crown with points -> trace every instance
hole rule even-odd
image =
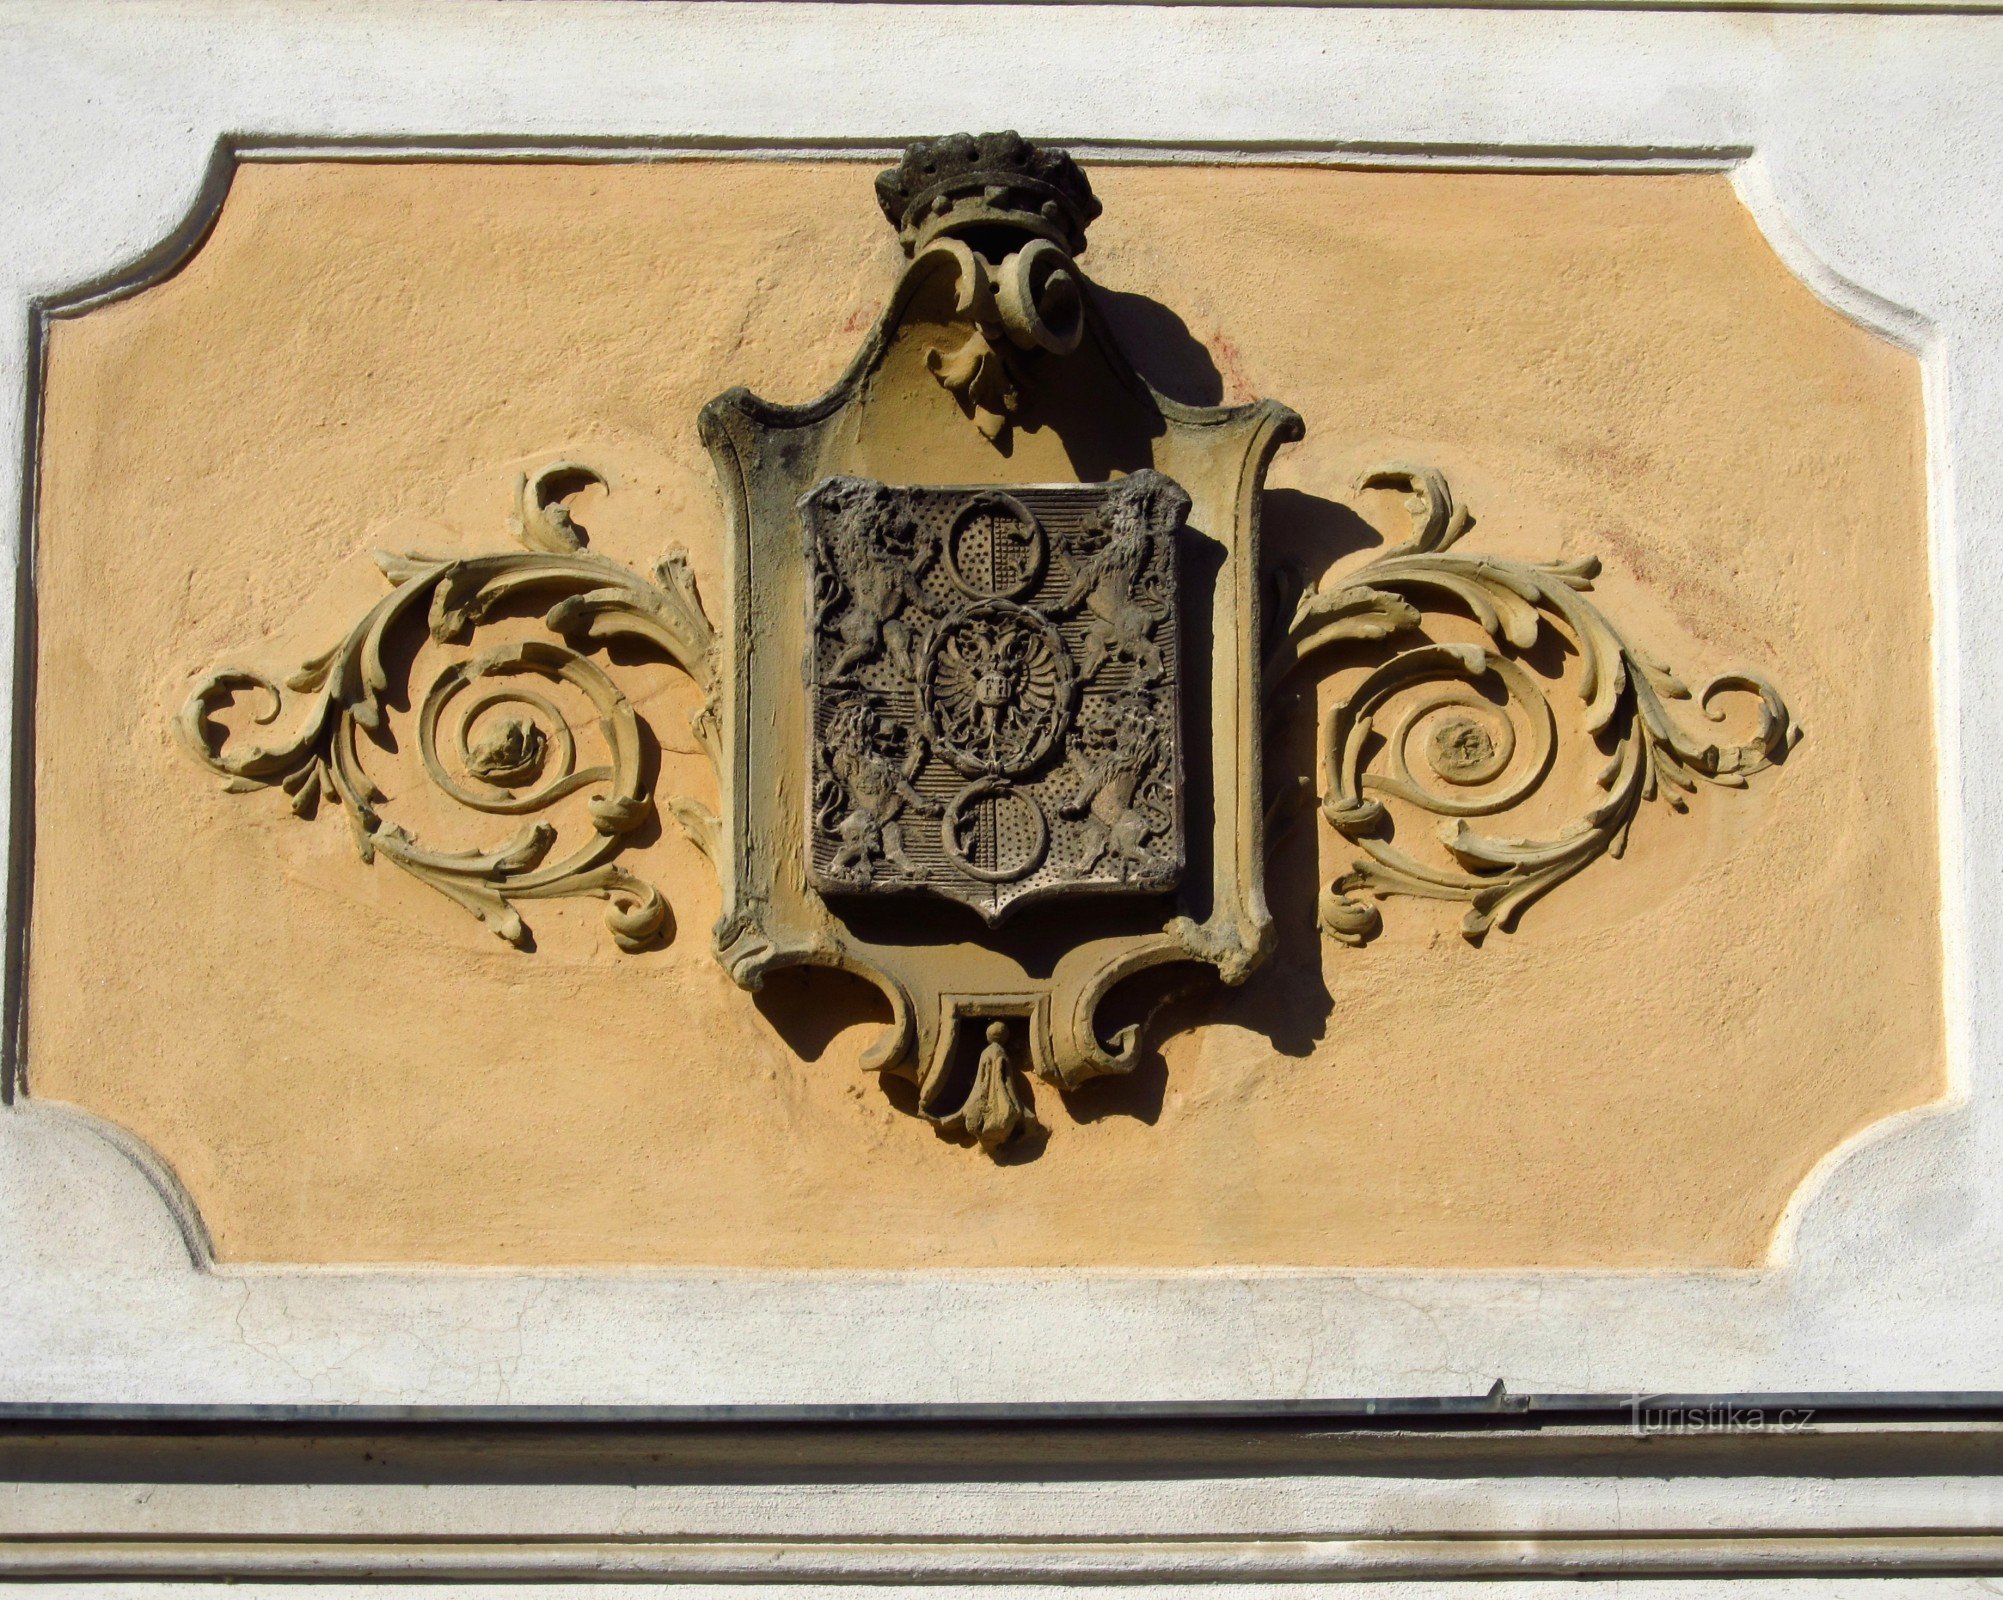
[[[911,144],[898,165],[879,174],[875,187],[881,209],[898,230],[907,254],[913,255],[937,238],[998,226],[1049,239],[1074,256],[1084,250],[1086,228],[1103,210],[1083,171],[1066,151],[1036,146],[1012,131],[976,135],[955,134]]]

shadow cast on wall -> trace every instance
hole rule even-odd
[[[1107,1039],[1136,1024],[1145,1045],[1131,1072],[1094,1079],[1070,1090],[1024,1081],[1020,1090],[1033,1117],[1037,1089],[1057,1097],[1074,1123],[1126,1118],[1153,1126],[1162,1113],[1169,1083],[1164,1041],[1205,1025],[1227,1023],[1256,1033],[1282,1056],[1304,1060],[1324,1037],[1334,1002],[1323,974],[1322,937],[1317,924],[1317,840],[1297,797],[1312,792],[1315,733],[1312,701],[1292,699],[1276,707],[1264,735],[1267,789],[1273,808],[1267,891],[1277,936],[1273,953],[1241,987],[1227,988],[1210,969],[1184,964],[1144,972],[1121,983],[1103,1003],[1098,1020]],[[1093,286],[1103,323],[1137,373],[1159,394],[1189,406],[1220,404],[1225,382],[1210,352],[1173,310],[1155,299]],[[801,968],[775,973],[753,999],[786,1048],[806,1063],[819,1060],[837,1037],[850,1028],[888,1023],[889,1008],[874,984],[833,969]],[[1381,535],[1350,507],[1295,489],[1268,490],[1261,505],[1264,569],[1278,591],[1289,589],[1285,573],[1316,573],[1382,542]],[[1034,1124],[994,1155],[1004,1165],[1036,1160],[1047,1147],[1048,1133]],[[918,1091],[903,1078],[879,1073],[880,1091],[901,1114],[918,1114]],[[899,913],[931,925],[956,908],[910,906]],[[1052,416],[1042,420],[1061,436],[1090,419]],[[936,1137],[957,1144],[972,1143],[967,1134],[934,1126]],[[1032,947],[1018,951],[1028,969],[1048,968]],[[1088,465],[1094,451],[1072,451],[1077,464]],[[1033,928],[1019,930],[1034,944]]]

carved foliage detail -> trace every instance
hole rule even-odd
[[[464,907],[505,941],[527,942],[517,901],[578,895],[603,899],[607,925],[621,949],[638,950],[663,934],[669,911],[658,891],[614,861],[625,842],[656,814],[644,786],[641,729],[632,704],[594,656],[615,639],[636,645],[676,665],[707,693],[712,685],[714,636],[682,551],[670,551],[651,581],[584,549],[559,497],[601,477],[587,467],[560,461],[519,482],[514,532],[528,550],[457,558],[377,554],[390,591],[336,643],[278,682],[244,669],[224,668],[200,678],[177,720],[184,743],[237,793],[279,786],[302,818],[331,798],[346,812],[364,861],[385,859]],[[384,814],[388,797],[370,775],[364,749],[394,750],[389,713],[394,704],[411,704],[421,768],[445,800],[472,814],[520,820],[511,834],[488,848],[441,851]],[[421,616],[432,643],[469,645],[484,622],[526,600],[541,608],[544,637],[507,639],[449,661],[422,688],[403,680],[398,632]],[[715,860],[717,819],[704,805],[677,795],[667,802],[684,831]],[[561,830],[542,813],[584,793],[585,835],[565,848]],[[691,727],[714,765],[719,759],[714,720],[707,702]],[[251,728],[231,727],[228,712],[241,696],[256,702]],[[275,742],[260,742],[252,729],[291,728]],[[579,750],[594,747],[603,757],[585,765]]]
[[[924,890],[964,902],[995,922],[1017,901],[1084,889],[1156,892],[1173,887],[1181,871],[1175,535],[1189,501],[1167,477],[1145,470],[1117,483],[1018,490],[895,488],[860,478],[829,478],[803,500],[814,583],[810,672],[813,792],[808,847],[816,887],[827,893]]]
[[[1399,643],[1329,710],[1322,729],[1320,803],[1324,818],[1362,853],[1321,897],[1321,927],[1338,942],[1360,945],[1382,928],[1377,902],[1395,894],[1466,902],[1461,933],[1476,944],[1493,928],[1510,929],[1526,906],[1603,856],[1620,856],[1642,805],[1660,799],[1679,812],[1702,784],[1736,788],[1784,756],[1801,735],[1776,689],[1751,672],[1719,676],[1694,697],[1705,718],[1723,722],[1726,695],[1750,695],[1755,723],[1744,743],[1715,744],[1692,734],[1666,703],[1693,698],[1675,673],[1634,644],[1587,598],[1598,561],[1525,562],[1465,553],[1455,547],[1473,522],[1437,470],[1399,465],[1369,473],[1359,487],[1406,490],[1414,536],[1355,569],[1332,574],[1301,597],[1267,667],[1268,694],[1277,694],[1297,667],[1335,647]],[[1542,795],[1563,756],[1588,765],[1585,809],[1528,837],[1504,837],[1471,825],[1469,819],[1514,813]],[[1566,671],[1581,698],[1577,715],[1556,716],[1544,683],[1521,663],[1549,634],[1576,656]],[[1443,859],[1425,860],[1397,842],[1396,805],[1435,819]],[[1441,642],[1424,634],[1427,613],[1458,612],[1473,620],[1482,642]]]

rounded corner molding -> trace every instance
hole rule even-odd
[[[141,1209],[157,1207],[180,1244],[183,1266],[207,1275],[217,1265],[213,1241],[195,1199],[169,1161],[144,1139],[119,1123],[67,1102],[25,1098],[0,1111],[0,1160],[21,1164],[20,1171],[32,1176],[40,1149],[58,1157],[63,1144],[83,1140],[91,1150],[114,1152],[126,1173],[138,1175],[147,1197]],[[103,1203],[114,1197],[94,1192],[90,1226],[95,1240],[98,1226],[117,1227],[121,1221],[133,1227],[133,1237],[101,1240],[115,1258],[137,1245],[146,1223],[130,1210]],[[15,1228],[30,1235],[47,1235],[46,1217],[39,1219],[27,1209],[22,1196],[23,1214],[12,1221]]]

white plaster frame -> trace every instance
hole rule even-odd
[[[1994,1479],[1861,1477],[1814,1485],[1777,1477],[1673,1479],[1644,1485],[1598,1476],[1424,1479],[1362,1476],[1019,1483],[990,1481],[792,1485],[465,1485],[22,1483],[0,1494],[0,1583],[56,1573],[104,1582],[178,1576],[324,1583],[633,1581],[821,1586],[892,1583],[928,1586],[1456,1581],[1508,1578],[1766,1577],[1813,1570],[1822,1583],[1895,1569],[1930,1576],[2003,1565],[2003,1486]]]
[[[198,237],[235,160],[288,152],[652,159],[701,153],[848,154],[959,126],[1016,126],[1095,158],[1358,162],[1414,167],[1652,170],[1724,167],[1785,261],[1826,300],[1923,357],[1931,444],[1931,549],[1950,1101],[1879,1124],[1822,1163],[1791,1204],[1767,1268],[1695,1273],[1250,1270],[1123,1272],[408,1271],[214,1267],[186,1197],[137,1143],[79,1113],[24,1098],[0,1115],[0,1401],[631,1405],[1249,1400],[1516,1393],[1967,1391],[2003,1388],[2003,1150],[2003,909],[1979,888],[2002,880],[2003,665],[2003,232],[1993,126],[2003,107],[2003,18],[1922,10],[1513,9],[618,3],[614,0],[358,0],[330,7],[268,0],[5,0],[0,14],[0,437],[0,504],[28,509],[34,317],[143,279]],[[30,540],[19,523],[3,544],[13,578]]]

